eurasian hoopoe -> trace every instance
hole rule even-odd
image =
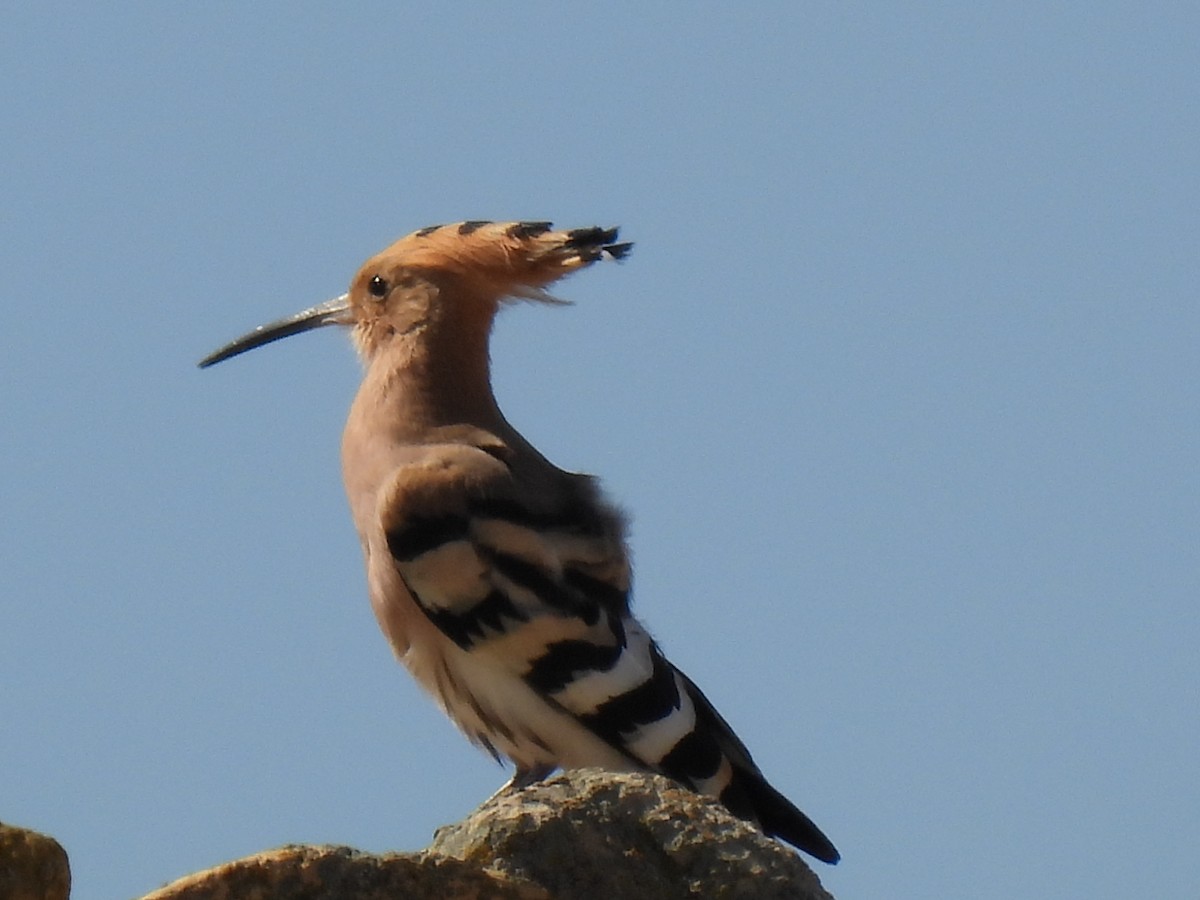
[[[622,259],[632,244],[617,242],[617,230],[594,227],[558,232],[547,222],[468,222],[420,229],[365,262],[346,294],[247,335],[201,361],[202,368],[271,341],[326,324],[349,325],[366,371],[351,409],[342,442],[343,475],[353,517],[364,549],[370,596],[378,622],[399,658],[473,742],[517,767],[510,785],[526,785],[562,766],[655,771],[723,802],[731,811],[825,862],[837,862],[838,850],[804,814],[767,783],[739,738],[694,684],[668,661],[629,609],[630,571],[621,514],[606,501],[592,477],[560,470],[548,461],[505,420],[492,394],[488,340],[497,310],[510,297],[556,302],[545,286],[602,258]]]

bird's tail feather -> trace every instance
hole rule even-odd
[[[684,685],[696,711],[697,729],[707,733],[730,763],[732,772],[729,782],[720,793],[719,799],[734,814],[759,824],[766,833],[778,837],[817,859],[832,864],[838,862],[840,854],[823,832],[799,809],[766,781],[743,744],[730,726],[696,685],[683,673],[676,670]]]
[[[840,854],[826,835],[799,809],[766,781],[760,773],[735,768],[730,784],[719,798],[734,813],[756,821],[767,834],[778,837],[817,859],[832,864],[839,862]]]

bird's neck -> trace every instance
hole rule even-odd
[[[469,323],[472,327],[463,327],[464,323],[430,322],[407,334],[398,334],[380,345],[372,356],[350,416],[366,427],[385,430],[398,442],[429,433],[431,429],[464,425],[499,433],[509,428],[494,398],[490,381],[490,320]]]
[[[352,404],[342,439],[342,463],[346,490],[357,521],[370,521],[370,511],[377,502],[381,486],[405,463],[420,456],[420,446],[439,441],[439,434],[449,440],[465,426],[501,436],[511,431],[494,400],[490,386],[486,334],[481,342],[466,335],[457,343],[439,341],[414,333],[397,335],[377,346],[369,359],[363,382]]]

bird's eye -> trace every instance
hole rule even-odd
[[[389,289],[388,282],[379,275],[375,275],[370,281],[367,288],[369,294],[377,298],[383,298],[388,293]]]

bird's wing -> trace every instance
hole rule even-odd
[[[628,613],[629,566],[624,553],[619,514],[598,501],[591,479],[572,475],[552,503],[538,503],[519,495],[508,467],[489,449],[454,444],[430,448],[423,459],[400,468],[386,492],[379,511],[391,558],[423,613],[458,647],[473,654],[485,654],[504,669],[537,683],[553,683],[555,663],[567,650],[549,651],[570,640],[615,653],[626,644],[622,624]]]
[[[731,765],[758,772],[743,745],[693,684],[671,664],[629,610],[630,572],[619,515],[604,502],[590,478],[569,475],[558,483],[556,503],[546,504],[543,492],[516,491],[505,463],[481,449],[458,446],[433,449],[426,464],[408,466],[398,474],[383,512],[388,548],[405,585],[424,614],[461,650],[516,678],[635,764],[667,774],[702,792],[719,795],[731,780]]]
[[[633,764],[664,774],[702,793],[715,796],[744,818],[771,821],[771,830],[821,858],[836,858],[836,851],[803,814],[767,785],[742,742],[691,680],[671,664],[629,610],[630,571],[620,517],[602,498],[590,478],[569,475],[550,505],[539,492],[513,491],[506,464],[482,449],[459,447],[444,451],[437,462],[399,473],[383,513],[388,549],[415,602],[444,635],[472,658],[486,660],[494,672],[517,677],[546,703],[563,712]]]

